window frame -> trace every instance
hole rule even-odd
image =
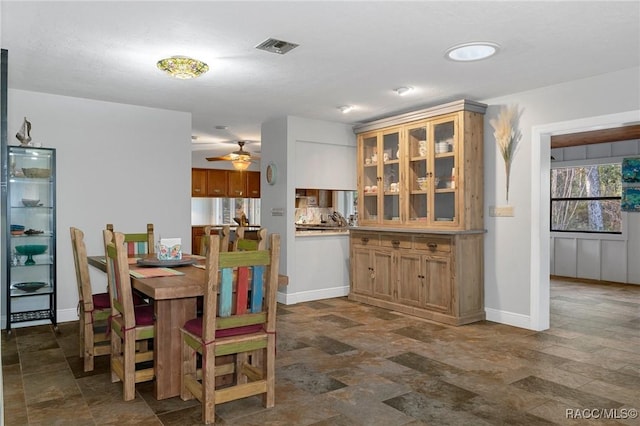
[[[552,230],[552,213],[553,209],[551,207],[554,201],[565,201],[569,200],[573,201],[617,199],[622,202],[622,194],[618,197],[607,196],[599,197],[554,198],[550,193],[549,226],[551,237],[610,240],[627,240],[627,212],[621,211],[621,223],[619,232],[602,231]],[[621,164],[625,157],[617,156],[615,157],[609,157],[593,159],[585,159],[565,161],[552,161],[550,169],[577,167],[584,167],[611,164]],[[550,180],[549,185],[552,185]]]

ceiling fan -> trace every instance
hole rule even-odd
[[[234,151],[228,154],[223,156],[213,157],[207,157],[206,160],[209,161],[232,161],[233,167],[237,170],[246,170],[249,166],[252,161],[259,159],[260,158],[254,155],[252,156],[249,152],[244,150],[245,141],[241,140],[237,142],[239,146],[239,150]]]

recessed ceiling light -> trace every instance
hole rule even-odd
[[[404,86],[394,89],[394,90],[399,96],[403,96],[413,91],[413,87],[408,86]]]
[[[339,110],[343,113],[346,113],[344,114],[351,112],[354,108],[354,106],[350,105],[343,105],[336,108]]]
[[[472,42],[468,43],[460,44],[447,49],[445,57],[448,59],[455,61],[467,62],[485,59],[497,53],[499,48],[498,44],[490,42]]]
[[[213,127],[217,130],[227,130],[228,128],[228,126],[224,125],[217,125]]]

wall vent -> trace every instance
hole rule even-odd
[[[257,49],[279,54],[284,54],[299,46],[298,44],[288,42],[271,38],[269,38],[261,43],[255,47]]]

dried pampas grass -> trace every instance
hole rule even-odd
[[[494,129],[494,135],[500,152],[503,158],[505,164],[506,180],[506,200],[509,201],[509,186],[511,165],[516,149],[517,145],[520,140],[522,135],[518,128],[518,124],[520,117],[520,113],[517,105],[501,107],[497,117],[489,120],[490,124]]]

